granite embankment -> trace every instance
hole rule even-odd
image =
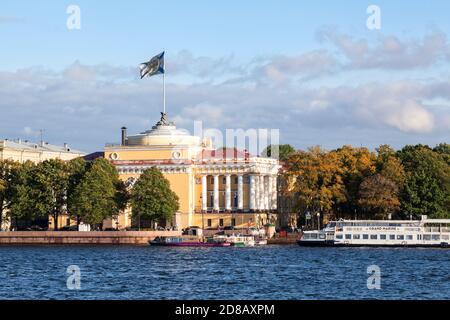
[[[56,244],[97,245],[143,245],[148,244],[148,241],[153,239],[158,236],[176,236],[181,235],[181,231],[95,231],[89,232],[67,231],[17,231],[15,232],[0,232],[0,245],[49,245]]]

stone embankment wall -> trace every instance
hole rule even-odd
[[[97,245],[143,245],[148,244],[148,241],[153,239],[158,236],[177,236],[181,235],[181,231],[97,231],[89,232],[67,231],[25,231],[23,232],[0,232],[0,245],[47,245],[56,244]]]

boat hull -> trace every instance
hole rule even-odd
[[[206,242],[204,243],[200,242],[196,243],[183,242],[177,243],[169,243],[155,242],[151,241],[148,243],[152,246],[159,246],[178,247],[228,247],[231,245],[228,243],[210,243]]]
[[[443,243],[439,244],[356,244],[336,243],[333,241],[302,241],[300,240],[296,242],[299,246],[306,247],[372,247],[397,248],[401,247],[406,248],[404,247],[413,248],[450,248],[448,244]]]

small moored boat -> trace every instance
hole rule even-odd
[[[203,239],[195,236],[172,236],[168,237],[157,237],[153,240],[149,241],[149,244],[153,246],[163,246],[184,247],[229,247],[231,244],[227,242],[213,239],[214,238],[207,238]]]
[[[256,242],[255,243],[255,238],[254,236],[240,235],[232,235],[227,237],[227,242],[231,243],[231,245],[238,247],[251,247],[255,246]]]

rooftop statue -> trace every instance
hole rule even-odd
[[[165,112],[161,112],[161,119],[156,124],[156,126],[173,126],[175,125],[174,122],[170,122],[167,117],[167,114]]]

